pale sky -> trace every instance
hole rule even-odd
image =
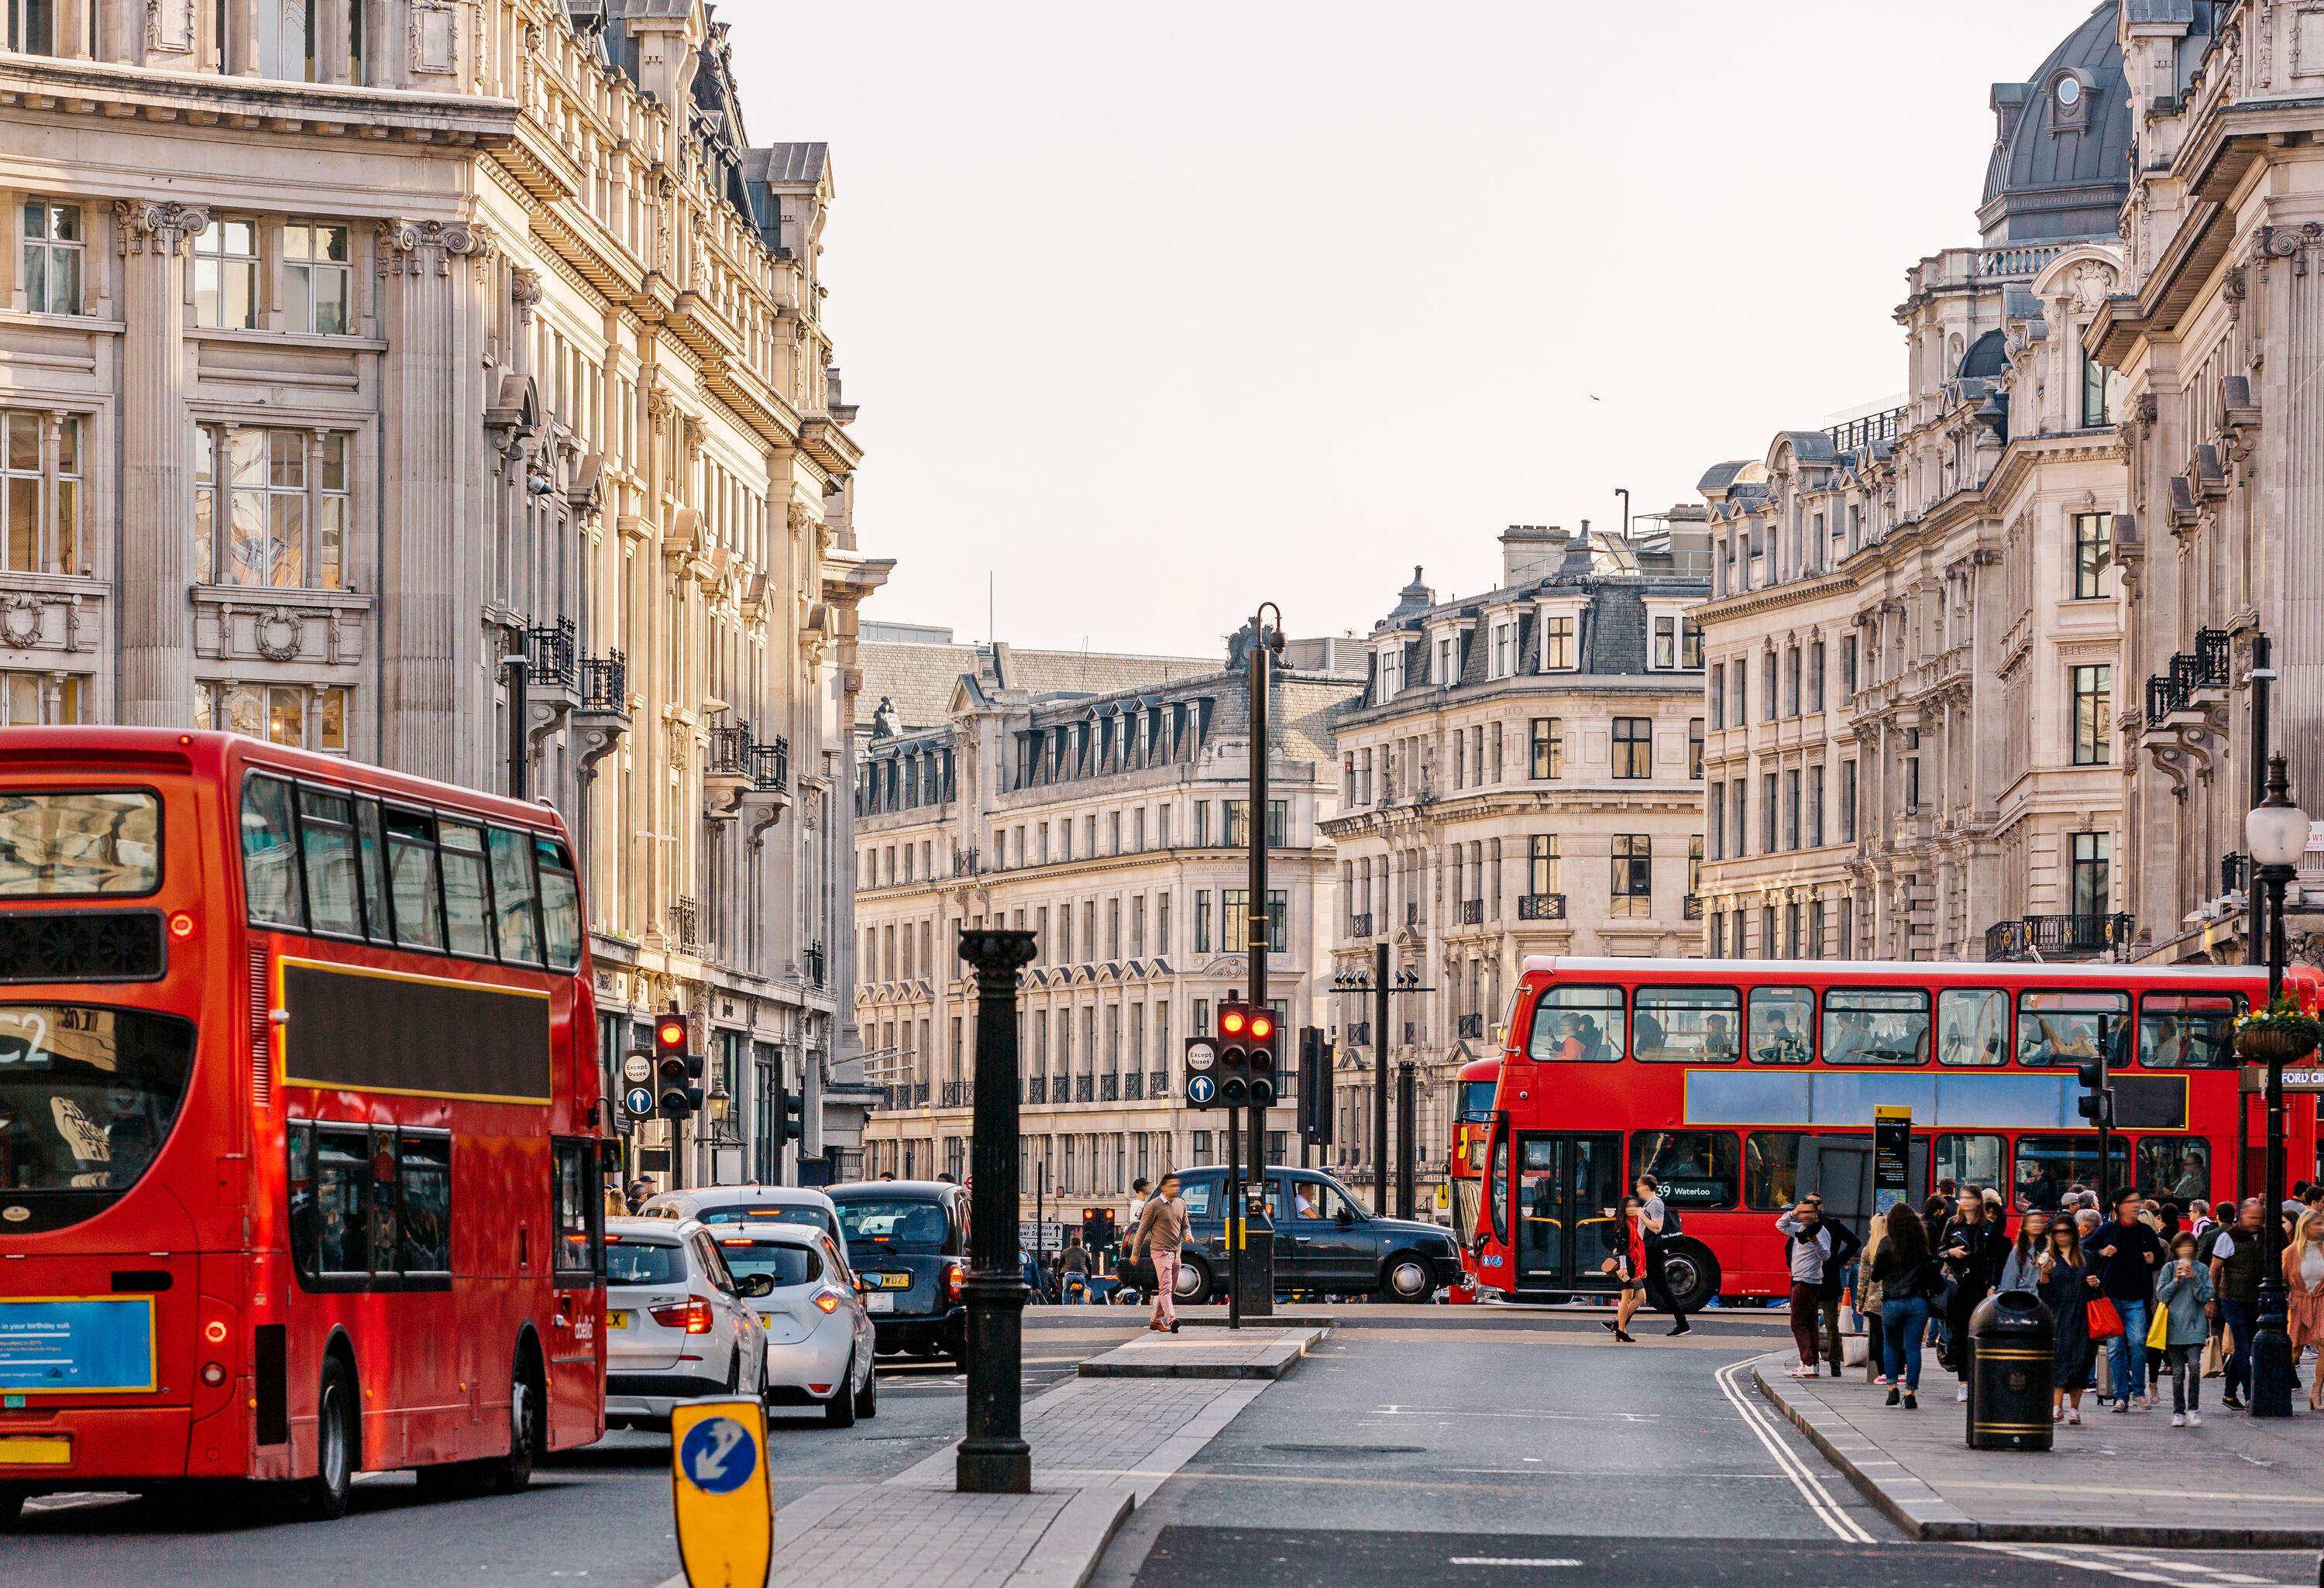
[[[2088,0],[1678,0],[1664,5],[1565,0],[1151,0],[1134,5],[885,0],[726,0],[752,140],[828,140],[837,190],[825,253],[828,315],[865,459],[857,491],[860,544],[899,565],[864,617],[952,625],[963,642],[987,637],[987,572],[996,575],[998,634],[1015,644],[1210,655],[1260,598],[1277,601],[1295,635],[1368,631],[1421,562],[1440,599],[1497,583],[1499,531],[1509,522],[1618,524],[1621,485],[1640,514],[1687,501],[1707,466],[1902,392],[1905,367],[1894,311],[1910,264],[1941,246],[1969,245],[1994,134],[1988,85],[2024,78],[2091,9]]]

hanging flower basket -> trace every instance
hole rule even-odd
[[[2324,1038],[2324,1026],[2287,993],[2265,1008],[2238,1018],[2234,1030],[2236,1054],[2246,1061],[2292,1063],[2315,1050]]]

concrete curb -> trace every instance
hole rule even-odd
[[[1782,1380],[1763,1371],[1764,1362],[1789,1360],[1779,1355],[1754,1362],[1750,1373],[1759,1391],[1877,1509],[1914,1538],[1924,1541],[2116,1545],[2121,1546],[2247,1550],[2324,1548],[2324,1531],[2292,1528],[2156,1524],[2085,1523],[2064,1519],[2037,1523],[1981,1521],[1966,1513],[1819,1402],[1800,1403],[1784,1394]]]
[[[1128,1485],[1093,1485],[1079,1491],[1045,1531],[1023,1566],[1008,1578],[1010,1588],[1084,1588],[1095,1573],[1114,1534],[1135,1509],[1136,1498]]]
[[[1190,1353],[1213,1348],[1207,1343],[1191,1347],[1167,1345],[1158,1341],[1137,1341],[1080,1362],[1077,1371],[1080,1378],[1281,1379],[1294,1368],[1326,1331],[1305,1328],[1259,1348],[1248,1361],[1204,1360]]]

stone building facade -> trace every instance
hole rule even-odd
[[[1224,1116],[1183,1107],[1182,1039],[1209,1031],[1218,1002],[1247,989],[1249,679],[1240,657],[1190,673],[1184,660],[907,644],[869,647],[864,699],[872,703],[856,780],[858,1021],[882,1103],[866,1127],[865,1171],[964,1177],[972,1122],[975,990],[953,946],[962,927],[1005,925],[1035,932],[1038,956],[1022,974],[1021,1036],[1023,1203],[1123,1199],[1136,1177],[1225,1159]],[[1325,826],[1337,810],[1333,735],[1357,679],[1278,668],[1271,695],[1270,916],[1269,996],[1287,1029],[1322,1022],[1335,884]],[[963,660],[940,722],[925,724],[928,667]],[[1289,1097],[1276,1112],[1275,1157],[1297,1156]]]
[[[2116,532],[2126,599],[2119,789],[2137,845],[2124,885],[2140,924],[2140,954],[2160,961],[2242,958],[2247,926],[2243,816],[2256,800],[2251,713],[2255,639],[2269,640],[2273,670],[2271,747],[2287,753],[2294,800],[2324,813],[2324,466],[2314,439],[2324,428],[2324,15],[2290,0],[2125,0],[2119,23],[2129,91],[2139,106],[2135,180],[2122,217],[2126,266],[2084,345],[2123,380],[2127,496]],[[2319,924],[2301,901],[2324,905],[2324,853],[2312,846],[2286,917],[2297,936]]]
[[[2121,382],[2081,348],[2124,269],[2114,217],[2125,197],[2135,97],[2125,78],[2113,6],[2101,6],[2025,82],[1995,85],[1996,138],[1974,248],[1948,248],[1913,267],[1897,316],[1908,354],[1904,402],[1831,427],[1779,433],[1761,457],[1717,465],[1701,485],[1711,512],[1712,597],[1697,613],[1708,651],[1705,937],[1712,955],[1919,959],[2128,956],[2142,936],[2117,861],[2128,838],[2122,799],[2125,591],[2115,526],[2126,503],[2120,433]]]
[[[1495,1035],[1527,954],[1674,956],[1697,953],[1702,824],[1703,658],[1692,613],[1710,590],[1704,512],[1683,508],[1638,538],[1526,524],[1503,533],[1500,586],[1481,596],[1438,602],[1419,574],[1367,639],[1367,688],[1338,726],[1338,815],[1322,829],[1336,848],[1338,912],[1331,924],[1333,972],[1370,975],[1385,941],[1393,980],[1409,976],[1426,992],[1392,996],[1389,1030],[1378,1032],[1370,993],[1335,995],[1332,1017],[1338,1041],[1333,1162],[1355,1183],[1372,1183],[1383,1159],[1374,1135],[1378,1042],[1387,1040],[1388,1066],[1416,1063],[1417,1184],[1431,1190],[1443,1182],[1456,1075],[1462,1064],[1499,1051]]]
[[[0,718],[227,727],[480,787],[507,788],[511,701],[501,658],[528,656],[527,789],[566,813],[584,854],[608,1062],[659,1009],[687,1011],[718,1094],[678,1173],[770,1173],[779,1091],[807,1089],[807,1155],[824,1150],[812,1093],[844,1048],[851,993],[831,954],[844,940],[853,849],[846,768],[854,609],[887,570],[854,549],[849,484],[858,461],[822,319],[818,254],[834,189],[823,144],[749,146],[723,27],[700,0],[59,1],[12,8],[0,70],[0,407],[7,482],[0,495]]]

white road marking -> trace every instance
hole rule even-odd
[[[1581,1559],[1559,1557],[1523,1557],[1451,1556],[1448,1564],[1452,1565],[1506,1567],[1565,1568],[1580,1567],[1584,1564]]]
[[[2139,1583],[2179,1583],[2190,1588],[2209,1588],[2209,1584],[2228,1584],[2239,1588],[2305,1588],[2304,1584],[2270,1584],[2266,1578],[2199,1564],[2181,1552],[2163,1553],[2128,1550],[2115,1546],[2059,1543],[2032,1546],[1970,1541],[1966,1546],[2006,1555],[2014,1558],[2068,1566]]]
[[[1767,1418],[1736,1385],[1735,1377],[1752,1359],[1746,1359],[1713,1372],[1713,1379],[1734,1409],[1794,1484],[1815,1515],[1844,1543],[1873,1543],[1874,1536],[1849,1517],[1816,1475],[1795,1458],[1769,1426]]]

